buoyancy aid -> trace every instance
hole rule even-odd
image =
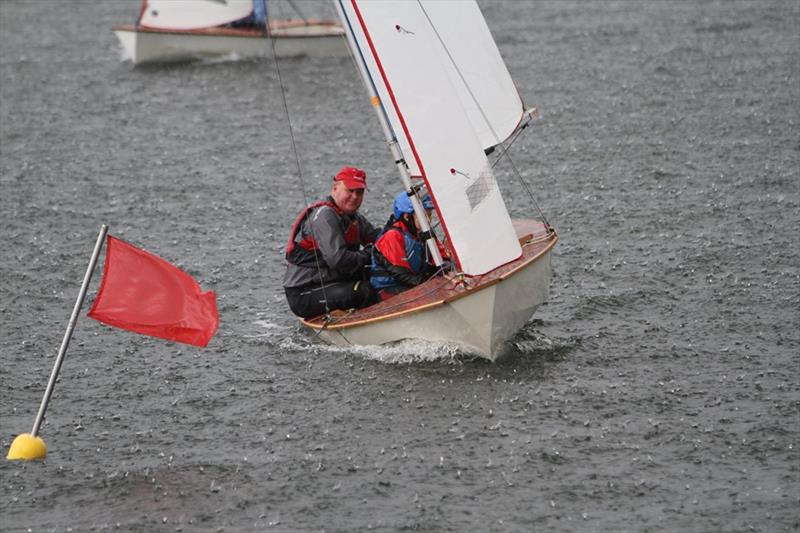
[[[299,266],[313,267],[317,265],[316,252],[319,248],[318,244],[310,232],[299,240],[297,236],[301,234],[304,222],[308,219],[312,212],[318,208],[326,206],[331,208],[337,214],[340,219],[344,219],[348,224],[344,232],[344,239],[346,246],[349,250],[355,251],[360,248],[361,240],[360,230],[357,218],[353,217],[348,217],[332,202],[328,200],[322,200],[307,206],[298,216],[293,225],[286,249],[286,258],[290,263]]]
[[[382,267],[376,260],[375,254],[378,250],[393,264],[404,267],[403,262],[407,263],[409,269],[415,273],[422,273],[427,263],[426,245],[418,240],[400,223],[389,226],[383,230],[376,240],[372,252],[372,260],[370,282],[376,289],[383,289],[402,285],[399,281]],[[380,246],[381,240],[388,231],[397,231],[403,235],[405,255],[402,257],[390,257]]]

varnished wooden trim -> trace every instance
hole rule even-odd
[[[391,299],[374,305],[379,305],[399,298],[403,295],[412,296],[406,301],[399,301],[397,306],[403,308],[396,311],[388,310],[383,314],[358,318],[360,314],[366,315],[373,306],[355,311],[351,314],[340,317],[334,317],[334,322],[325,324],[323,316],[299,320],[307,327],[318,330],[322,329],[335,330],[346,329],[419,313],[457,300],[470,295],[479,290],[483,290],[511,277],[547,255],[557,242],[558,238],[555,232],[548,234],[541,232],[537,239],[533,239],[534,233],[525,233],[523,238],[529,242],[523,243],[523,253],[521,257],[486,274],[469,279],[478,281],[470,287],[467,280],[467,288],[444,298],[429,299],[429,293],[436,293],[441,291],[456,292],[456,288],[444,288],[445,285],[452,285],[453,281],[437,277],[430,280]],[[540,245],[546,243],[544,247],[529,257],[525,257],[525,247]],[[521,226],[530,221],[517,221]],[[414,300],[420,301],[415,305]]]

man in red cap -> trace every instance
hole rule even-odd
[[[375,293],[367,279],[371,256],[369,248],[379,232],[358,210],[362,202],[366,185],[366,175],[363,170],[353,167],[344,167],[335,176],[331,193],[328,198],[308,206],[298,217],[294,223],[286,251],[287,266],[283,284],[288,303],[293,313],[304,318],[309,318],[337,309],[347,309],[367,306],[376,301]]]

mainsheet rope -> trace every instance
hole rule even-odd
[[[307,194],[302,171],[291,119],[287,101],[285,87],[283,82],[278,59],[275,50],[275,37],[269,35],[270,39],[272,54],[279,82],[284,110],[290,135],[291,144],[303,197],[304,205],[306,206],[310,205]],[[314,249],[314,255],[315,263],[321,284],[323,302],[325,306],[325,315],[330,318],[330,310],[328,303],[319,257],[318,251]],[[308,227],[315,242],[317,242],[316,237],[314,234],[313,225],[309,222]]]

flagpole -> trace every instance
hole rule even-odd
[[[45,458],[47,449],[44,442],[37,434],[39,430],[57,378],[87,292],[90,281],[109,228],[107,224],[103,224],[97,239],[90,262],[87,268],[80,291],[71,316],[64,336],[44,395],[30,434],[21,434],[13,441],[6,459],[21,459],[28,460]]]

